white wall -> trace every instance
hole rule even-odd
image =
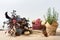
[[[60,0],[0,0],[0,28],[1,28],[2,24],[3,21],[6,21],[6,19],[4,15],[4,12],[8,11],[9,12],[9,17],[11,14],[10,13],[14,9],[17,10],[17,14],[21,15],[22,18],[24,16],[28,18],[30,18],[30,23],[33,19],[40,18],[43,20],[44,18],[43,18],[43,15],[45,15],[47,13],[47,10],[50,6],[52,8],[54,7],[57,12],[60,13],[60,5],[59,5],[60,4]],[[60,19],[58,20],[60,24]],[[60,15],[60,14],[59,15]],[[59,16],[60,17],[60,16]]]

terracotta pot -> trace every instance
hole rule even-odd
[[[51,35],[56,35],[56,31],[58,26],[58,24],[55,20],[51,25],[47,22],[45,25],[46,27],[46,29],[48,36]]]

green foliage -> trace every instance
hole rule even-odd
[[[46,22],[49,22],[47,23],[52,24],[53,21],[57,21],[58,19],[58,14],[53,7],[53,12],[51,14],[51,8],[48,9],[47,18],[45,18]]]

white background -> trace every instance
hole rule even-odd
[[[16,13],[22,17],[25,17],[30,19],[30,24],[33,19],[41,18],[41,20],[44,20],[43,14],[44,16],[46,14],[49,7],[51,7],[51,9],[55,8],[55,9],[59,14],[59,19],[60,17],[60,0],[0,0],[0,28],[2,28],[3,23],[1,22],[6,21],[6,19],[4,15],[7,10],[9,12],[8,15],[11,16],[10,11],[11,13],[13,9],[18,11]],[[58,21],[60,24],[60,19]]]

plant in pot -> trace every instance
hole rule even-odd
[[[58,21],[57,23],[58,19],[58,14],[53,7],[53,11],[51,13],[51,7],[50,9],[49,7],[48,12],[45,19],[46,23],[45,21],[46,30],[49,36],[50,35],[56,35],[56,31],[58,26]]]

